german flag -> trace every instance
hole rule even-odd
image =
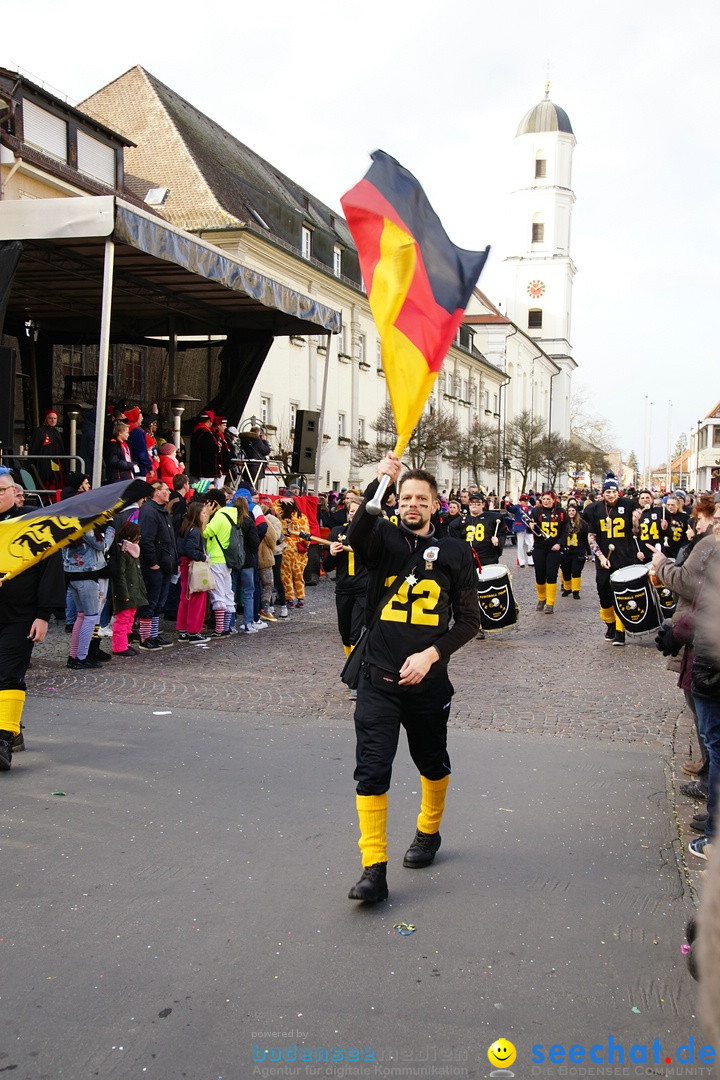
[[[152,487],[140,479],[112,484],[91,490],[41,509],[32,511],[21,516],[0,521],[0,589],[3,582],[15,577],[30,566],[42,560],[80,537],[95,525],[110,518],[124,506],[153,494]]]
[[[457,248],[449,239],[416,178],[389,155],[380,150],[372,154],[373,164],[364,178],[340,200],[356,246],[371,310],[381,338],[382,360],[398,436],[396,451],[401,456],[418,422],[490,250],[474,252]]]

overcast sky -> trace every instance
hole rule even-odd
[[[330,206],[368,170],[370,152],[380,146],[417,175],[454,243],[467,248],[494,247],[479,284],[493,301],[502,300],[501,274],[512,177],[512,142],[520,119],[542,97],[549,70],[552,100],[568,112],[576,137],[572,255],[578,269],[574,287],[572,347],[579,365],[574,384],[587,390],[591,412],[606,419],[616,446],[644,461],[647,400],[652,400],[652,464],[665,461],[669,426],[672,444],[720,400],[715,320],[717,311],[720,165],[720,13],[710,0],[686,4],[617,0],[594,5],[576,0],[513,0],[491,5],[480,0],[365,0],[361,5],[325,0],[264,4],[219,0],[202,5],[181,0],[95,5],[83,13],[51,0],[31,0],[3,11],[2,64],[30,75],[74,104],[139,63]]]

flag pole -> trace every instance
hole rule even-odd
[[[381,513],[382,507],[382,501],[386,491],[390,483],[390,476],[386,474],[381,477],[378,487],[374,496],[365,506],[365,511],[372,516],[377,516]],[[408,440],[398,440],[393,451],[397,457],[401,458],[407,446]]]

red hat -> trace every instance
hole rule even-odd
[[[136,406],[125,410],[125,416],[128,422],[136,424],[138,423],[140,414],[140,410],[138,406]]]
[[[51,406],[45,410],[44,416],[45,420],[49,415],[53,414],[57,416],[58,412],[56,408]]]
[[[521,494],[519,497],[519,501],[523,501],[528,502],[529,498],[527,494]]]

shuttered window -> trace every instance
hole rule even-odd
[[[98,179],[112,187],[116,186],[115,163],[115,153],[113,148],[85,133],[79,130],[77,134],[78,169],[82,172]]]
[[[27,100],[23,100],[23,119],[24,139],[26,143],[59,160],[64,162],[68,161],[67,144],[67,122],[44,109]]]

